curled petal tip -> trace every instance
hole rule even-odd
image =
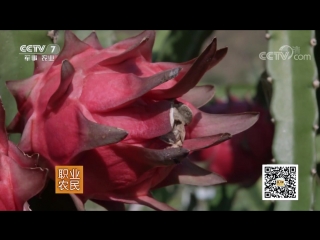
[[[218,38],[214,37],[211,42],[211,44],[216,45],[217,45],[217,39]]]
[[[117,137],[119,140],[120,141],[124,139],[128,136],[129,133],[125,130],[120,128],[116,128],[116,133]]]
[[[180,97],[185,94],[191,89],[195,87],[205,73],[207,71],[221,61],[224,56],[225,56],[226,52],[224,49],[217,51],[217,41],[215,37],[212,41],[196,60],[191,67],[178,83],[172,87],[168,89],[158,89],[153,91],[151,95],[155,99],[165,99],[176,98]]]
[[[66,59],[62,61],[61,72],[61,76],[62,78],[66,78],[68,77],[75,72],[75,70],[72,64]]]
[[[228,51],[228,47],[224,47],[224,48],[219,49],[216,54],[218,59],[220,59],[220,60],[226,55]]]
[[[124,130],[119,128],[103,125],[93,122],[89,120],[80,112],[78,115],[79,126],[81,130],[81,143],[78,150],[80,152],[111,144],[117,143],[121,141],[127,137],[128,133]]]
[[[49,107],[53,109],[54,108],[58,108],[59,104],[56,103],[63,97],[63,96],[67,91],[73,79],[73,78],[75,71],[75,70],[72,64],[66,59],[65,58],[62,62],[61,67],[61,73],[60,82],[52,96],[50,98],[48,104]],[[48,92],[45,92],[45,94],[48,94]]]
[[[93,48],[99,50],[103,49],[103,48],[100,43],[97,35],[95,30],[93,30],[91,34],[86,38],[82,41],[85,43],[89,45]]]
[[[58,56],[53,63],[53,65],[57,65],[61,63],[63,59],[71,59],[72,57],[85,51],[89,48],[90,48],[90,45],[86,44],[87,43],[81,41],[76,35],[69,30],[66,30],[65,33],[65,41],[64,46],[62,50]]]

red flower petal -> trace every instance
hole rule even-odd
[[[171,185],[180,184],[184,184],[200,186],[207,186],[220,184],[226,182],[222,177],[216,174],[199,167],[188,160],[186,159],[176,166],[174,168],[164,180],[152,188],[155,189]]]
[[[148,40],[139,51],[146,61],[150,62],[152,58],[152,48],[154,44],[155,38],[155,31],[149,30],[145,31],[144,31],[138,35],[121,41],[111,46],[106,49],[108,52],[114,52],[118,53],[114,55],[116,55],[124,53],[124,51],[127,52],[127,49],[133,49],[136,47],[147,38]]]
[[[18,109],[21,109],[27,100],[32,90],[37,83],[39,76],[32,76],[32,77],[22,80],[16,81],[18,80],[12,81],[6,81],[6,85],[10,92],[14,97],[16,101]]]
[[[210,101],[213,97],[215,92],[214,90],[214,86],[209,85],[206,85],[202,86],[197,86],[193,88],[183,95],[182,94],[181,99],[190,103],[197,108],[199,108],[201,107]]]
[[[0,154],[7,154],[8,152],[8,138],[7,133],[5,127],[5,112],[2,101],[1,96],[0,98]]]
[[[52,109],[57,108],[59,105],[59,101],[60,103],[62,99],[63,101],[63,97],[71,83],[72,82],[75,71],[74,67],[72,65],[68,60],[64,60],[62,63],[61,68],[61,73],[60,84],[56,87],[58,88],[54,88],[51,90],[55,90],[53,94],[50,98],[48,103],[48,107]],[[48,84],[44,86],[48,86],[47,88],[45,87],[43,88],[42,93],[50,96],[47,90],[49,90],[48,87],[52,87],[52,86]],[[40,96],[40,99],[44,99],[44,96]]]
[[[22,153],[13,143],[9,142],[5,128],[5,113],[1,98],[0,99],[0,193],[1,191],[0,200],[0,210],[24,210],[25,202],[42,190],[44,186],[47,175],[47,171],[36,166],[36,162]]]
[[[67,59],[69,60],[74,56],[83,52],[91,48],[90,47],[88,44],[87,44],[78,39],[77,36],[70,31],[65,31],[65,37],[64,46],[62,50],[58,56],[53,63],[52,67],[53,66],[60,64],[63,60]]]
[[[83,42],[89,45],[95,49],[100,50],[104,49],[103,48],[100,43],[96,33],[94,32],[92,32],[88,37],[83,40]]]
[[[148,53],[150,46],[146,45],[149,40],[149,38],[148,37],[144,37],[140,42],[138,42],[134,45],[129,48],[122,53],[118,55],[108,58],[99,63],[99,65],[104,66],[110,65],[113,64],[118,64],[122,62],[131,58],[138,57],[144,53],[148,55]]]
[[[110,126],[116,126],[120,128],[124,129],[128,132],[128,136],[125,140],[125,142],[134,142],[143,139],[151,139],[166,134],[172,130],[172,126],[170,120],[170,114],[172,105],[172,101],[166,101],[147,103],[140,101],[134,103],[127,107],[117,110],[108,112],[104,114],[93,114],[94,119],[99,123]]]
[[[210,147],[221,143],[231,138],[231,135],[227,133],[225,134],[221,134],[213,136],[205,137],[202,138],[188,139],[184,141],[183,146],[186,149],[190,151],[194,151]]]
[[[87,76],[84,83],[82,94],[80,100],[88,109],[91,112],[105,112],[116,108],[123,107],[144,94],[156,86],[177,76],[181,68],[174,68],[176,69],[167,70],[152,76],[143,78],[138,77],[132,74],[110,73],[94,73]],[[109,88],[111,92],[106,92]]]
[[[246,130],[256,123],[259,117],[259,112],[248,112],[236,114],[211,114],[203,112],[197,109],[190,104],[186,102],[185,104],[191,108],[193,115],[192,121],[190,125],[186,126],[187,138],[193,138],[206,137],[223,133],[228,133],[232,135],[237,134]]]
[[[47,150],[51,160],[55,160],[62,164],[65,163],[66,159],[71,159],[80,152],[113,143],[119,142],[127,136],[127,132],[121,129],[113,127],[98,124],[87,119],[82,113],[82,109],[73,102],[69,101],[67,106],[60,108],[58,112],[53,112],[47,117],[43,131],[44,131],[46,139],[46,143],[52,146]],[[41,132],[40,127],[40,123],[37,130]],[[63,147],[61,147],[61,142],[64,142]],[[67,137],[69,141],[64,141]],[[23,138],[21,142],[23,145]]]
[[[207,70],[208,70],[214,66],[219,62],[220,62],[227,52],[227,48],[221,49],[216,52],[216,37],[204,51],[197,59],[194,63],[190,69],[182,79],[175,85],[172,88],[163,90],[156,90],[152,91],[152,98],[157,99],[166,99],[177,98],[188,92],[191,89],[196,86],[196,85],[200,80]]]

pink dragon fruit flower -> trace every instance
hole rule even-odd
[[[5,127],[5,111],[3,107],[1,97],[0,99],[0,211],[23,211],[21,210],[29,211],[30,209],[27,201],[39,193],[44,188],[47,177],[47,171],[37,166],[37,159],[33,157],[30,157],[22,152],[19,148],[9,141]]]
[[[155,39],[155,31],[144,31],[138,35],[119,42],[107,48],[102,48],[95,33],[90,34],[85,40],[81,41],[71,31],[66,31],[64,47],[53,63],[37,60],[34,73],[30,78],[18,81],[8,81],[7,86],[17,101],[18,113],[8,127],[9,132],[22,132],[19,148],[28,153],[39,153],[43,162],[43,167],[48,168],[50,177],[54,180],[54,167],[58,165],[82,165],[84,170],[84,193],[72,196],[83,203],[90,199],[109,210],[116,209],[124,209],[124,204],[141,204],[157,210],[176,210],[154,199],[151,194],[152,190],[175,184],[187,184],[203,186],[225,183],[224,179],[218,175],[201,168],[186,158],[191,152],[215,145],[229,139],[233,135],[248,129],[258,120],[258,113],[254,112],[229,115],[214,115],[205,113],[197,109],[205,104],[213,97],[214,89],[211,85],[196,86],[205,72],[217,64],[227,54],[227,48],[217,49],[217,42],[215,38],[199,57],[185,63],[151,62],[153,44]],[[78,209],[84,209],[83,204],[79,204]]]

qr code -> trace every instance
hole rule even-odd
[[[283,164],[269,164],[267,165],[263,165],[262,170],[262,200],[298,200],[298,165],[294,164],[289,164],[287,165]]]

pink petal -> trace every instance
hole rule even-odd
[[[23,131],[24,127],[24,122],[22,117],[20,113],[18,112],[15,116],[13,120],[11,122],[7,127],[7,129],[6,129],[8,133],[21,133]]]
[[[141,56],[143,51],[144,53],[148,40],[149,42],[149,38],[147,37],[146,37],[142,39],[142,40],[131,47],[127,49],[127,50],[120,54],[106,59],[99,63],[99,65],[104,66],[110,65],[113,64],[118,64],[122,62],[131,58],[138,57],[140,54]],[[148,45],[147,48],[149,47]]]
[[[163,101],[159,102],[153,102],[148,104],[143,102],[136,102],[132,104],[127,107],[123,108],[103,114],[93,114],[94,119],[99,123],[110,126],[116,126],[119,128],[125,129],[129,134],[125,141],[127,142],[133,139],[151,139],[166,134],[172,130],[172,126],[170,122],[170,114],[172,103],[171,101]]]
[[[14,97],[17,103],[17,105],[18,109],[22,108],[23,104],[27,101],[32,90],[37,83],[39,78],[38,76],[33,76],[31,77],[23,80],[7,81],[6,80],[6,85],[10,92]]]
[[[171,185],[180,184],[185,184],[199,186],[207,186],[220,184],[226,182],[222,177],[216,174],[199,167],[190,161],[186,159],[176,166],[174,168],[165,179],[153,188],[154,189],[155,189]]]
[[[138,77],[132,74],[108,73],[97,73],[88,75],[85,80],[82,93],[80,100],[87,107],[90,112],[105,112],[116,108],[123,107],[144,94],[156,86],[175,77],[179,74],[180,68],[164,71],[152,76],[143,78]]]
[[[40,192],[43,188],[45,184],[47,176],[47,171],[38,167],[21,167],[15,160],[4,155],[0,153],[0,163],[1,167],[0,171],[1,175],[0,188],[3,194],[0,198],[5,198],[9,197],[8,193],[5,194],[6,191],[12,191],[13,199],[16,209],[10,209],[13,210],[23,210],[24,203]],[[3,195],[7,195],[6,197]]]
[[[85,211],[84,206],[82,202],[76,195],[77,194],[56,194],[55,191],[56,190],[55,183],[53,180],[49,179],[48,180],[45,187],[39,194],[35,196],[31,199],[28,202],[32,211]],[[53,170],[53,174],[54,176],[54,172]]]
[[[48,107],[52,109],[56,108],[60,105],[58,104],[62,99],[63,101],[63,97],[71,83],[72,82],[75,71],[74,67],[72,65],[68,60],[64,60],[62,63],[61,68],[61,73],[60,82],[56,89],[55,87],[54,87],[50,85],[53,89],[51,89],[56,91],[53,94],[50,98],[48,103]],[[45,87],[42,91],[43,94],[50,95]]]
[[[94,32],[92,32],[88,37],[83,40],[83,42],[89,45],[93,48],[99,50],[103,49],[103,48],[100,43],[96,33]]]
[[[8,133],[20,133],[22,132],[24,128],[26,123],[32,114],[34,110],[32,101],[31,100],[31,92],[36,85],[39,79],[39,76],[33,76],[33,77],[19,81],[7,81],[6,84],[8,88],[11,93],[15,98],[17,103],[17,107],[19,111],[15,116],[14,118],[7,128]]]
[[[130,159],[131,162],[135,162],[137,164],[145,164],[153,167],[160,166],[164,166],[173,165],[181,162],[184,158],[188,156],[189,152],[187,149],[181,148],[174,148],[156,149],[152,149],[126,144],[120,143],[112,147],[115,153],[120,157],[124,159]]]
[[[76,158],[78,165],[82,165],[86,172],[84,175],[84,194],[86,198],[85,200],[91,199],[104,200],[113,200],[108,197],[117,189],[126,189],[126,194],[132,196],[135,192],[130,191],[126,188],[136,183],[144,173],[153,167],[140,161],[140,165],[133,159],[129,152],[123,153],[126,149],[122,147],[118,147],[118,144],[115,144],[98,148],[95,150],[86,151],[78,155]],[[130,155],[130,157],[124,159],[122,155]]]
[[[60,64],[63,60],[67,59],[69,60],[74,56],[83,52],[90,48],[90,46],[79,39],[78,40],[77,36],[70,31],[65,31],[65,37],[64,46],[62,50],[58,56],[53,63],[52,67],[53,66]]]
[[[123,53],[123,50],[127,51],[127,49],[134,48],[134,47],[139,45],[145,38],[148,38],[148,40],[144,46],[144,47],[140,49],[140,54],[144,57],[146,61],[150,62],[152,59],[152,48],[154,44],[155,38],[155,31],[149,30],[145,31],[144,31],[138,35],[130,38],[128,38],[115,44],[111,46],[106,49],[110,52],[116,52]]]
[[[38,165],[38,156],[36,155],[29,156],[25,154],[22,150],[13,143],[11,142],[9,142],[9,147],[8,156],[13,159],[14,159],[16,163],[20,166],[24,168],[30,168],[37,167]]]
[[[184,100],[190,103],[197,108],[199,108],[201,107],[210,101],[213,97],[215,92],[214,90],[214,86],[209,85],[206,85],[202,86],[197,86],[193,88],[183,95],[180,97]]]
[[[34,70],[33,75],[35,75],[45,71],[46,70],[50,68],[50,66],[54,63],[50,61],[43,61],[41,56],[40,58],[38,55],[36,62],[35,60],[34,65]]]
[[[177,76],[173,79],[162,84],[156,87],[147,94],[148,96],[152,97],[153,90],[154,91],[160,89],[167,89],[171,88],[181,80],[189,70],[192,66],[193,64],[196,60],[196,58],[186,62],[180,63],[165,62],[145,63],[146,68],[142,73],[144,77],[147,74],[148,77],[150,73],[155,74],[155,73],[175,68],[181,68],[181,70]]]
[[[5,112],[4,107],[2,102],[2,98],[0,96],[0,153],[7,154],[8,150],[8,139],[6,130],[5,125]]]
[[[216,55],[216,47],[217,43],[215,37],[211,43],[197,59],[190,69],[182,79],[175,85],[172,88],[163,90],[154,90],[152,93],[152,97],[155,99],[166,99],[177,98],[188,92],[191,89],[196,86],[196,85],[200,80],[207,70],[208,70],[222,60],[226,53],[227,49],[223,49]]]
[[[196,59],[187,62],[181,63],[160,62],[152,63],[147,62],[139,57],[136,56],[135,58],[131,58],[121,62],[121,63],[109,65],[106,67],[99,66],[95,66],[91,71],[102,71],[106,73],[124,73],[129,74],[131,73],[140,77],[149,77],[163,71],[169,70],[177,68],[180,68],[181,70],[178,75],[174,78],[155,87],[150,91],[151,96],[152,91],[156,89],[165,89],[170,88],[173,86],[185,75],[192,65],[192,64]],[[145,95],[149,96],[149,92]],[[112,58],[107,58],[107,61]]]
[[[175,165],[167,166],[163,162],[170,162],[174,164],[174,159],[183,159],[189,152],[183,149],[171,149],[163,150],[149,149],[121,143],[111,145],[84,152],[78,155],[75,160],[78,165],[82,165],[86,172],[84,176],[84,190],[85,200],[91,199],[102,200],[113,200],[117,201],[115,197],[123,199],[130,199],[134,196],[143,195],[149,191],[150,187],[163,180]],[[165,155],[167,152],[168,156]]]
[[[189,139],[185,140],[182,147],[190,151],[194,151],[210,147],[221,143],[231,138],[231,135],[227,133],[225,134],[221,134],[213,136],[206,137],[200,138]]]
[[[191,108],[193,115],[192,121],[190,125],[186,126],[187,138],[193,138],[206,137],[223,133],[228,133],[232,135],[237,134],[246,130],[252,126],[256,123],[259,117],[259,112],[247,112],[235,114],[211,114],[203,112],[197,109],[190,104],[185,102],[186,105]]]
[[[22,122],[19,123],[21,123],[20,127],[23,124],[24,127],[22,127],[23,131],[20,133],[22,133],[20,141],[18,144],[19,148],[25,152],[29,153],[33,152],[32,145],[32,143],[34,143],[32,138],[37,137],[43,137],[40,135],[33,136],[33,132],[37,129],[33,127],[35,126],[34,121],[33,119],[29,119],[26,123]],[[38,126],[38,131],[40,129],[41,129],[42,126]],[[38,141],[41,143],[43,143],[43,141]]]
[[[113,127],[102,125],[88,120],[83,114],[80,107],[77,104],[70,101],[71,102],[66,102],[66,107],[62,108],[57,112],[52,112],[48,117],[45,123],[44,135],[46,136],[46,143],[51,146],[48,150],[51,158],[61,163],[65,160],[70,159],[80,152],[113,143],[119,142],[127,136],[127,132],[121,129]],[[62,141],[64,143],[62,148],[61,145]]]

